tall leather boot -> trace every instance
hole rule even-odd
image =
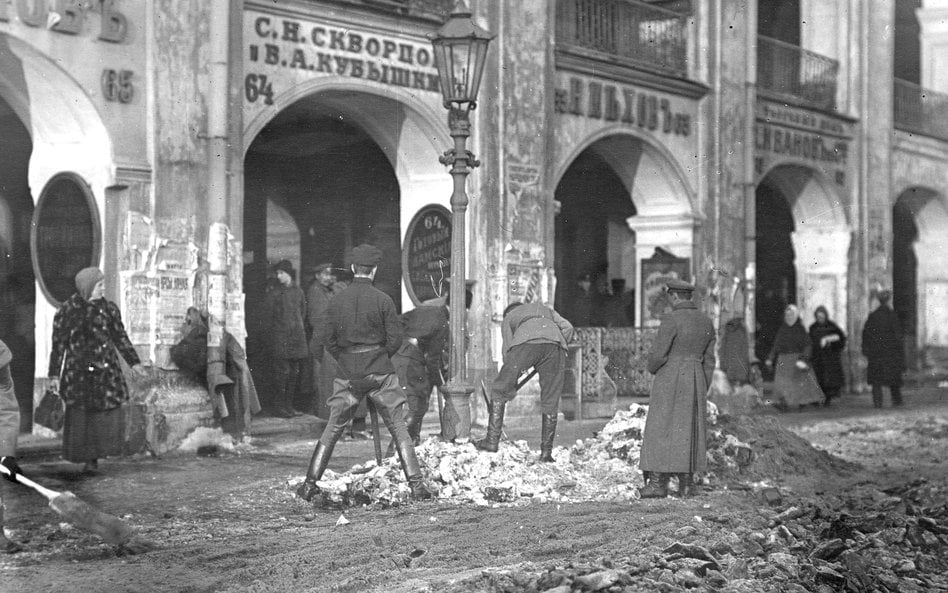
[[[558,414],[541,414],[541,443],[540,450],[541,452],[539,460],[542,462],[553,462],[552,451],[556,430],[558,418]]]
[[[640,491],[641,498],[663,498],[667,496],[668,492],[668,485],[670,474],[666,473],[656,473],[651,473],[651,478],[648,483]]]
[[[414,446],[410,440],[403,440],[397,443],[397,449],[404,472],[406,476],[411,493],[412,500],[424,500],[432,498],[432,494],[424,482],[420,464],[415,453]]]
[[[872,385],[871,389],[873,404],[875,408],[882,408],[883,404],[883,394],[881,385]]]
[[[328,465],[335,442],[333,439],[333,444],[329,446],[324,446],[322,442],[318,442],[310,461],[305,480],[301,483],[296,492],[297,496],[309,502],[319,490],[315,483],[320,479]]]
[[[893,407],[902,407],[903,403],[900,386],[890,386],[890,394],[892,402]]]
[[[497,400],[493,400],[491,406],[489,421],[485,438],[475,442],[475,446],[479,449],[491,452],[497,452],[498,450],[505,415],[506,401]]]
[[[678,483],[678,491],[677,493],[680,498],[684,498],[694,496],[696,492],[693,480],[693,474],[689,473],[677,473]]]

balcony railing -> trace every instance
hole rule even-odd
[[[682,75],[686,73],[688,17],[683,14],[635,0],[561,0],[557,2],[556,35],[557,45],[561,47],[570,46],[605,54],[623,61]]]
[[[391,14],[413,17],[439,23],[444,22],[448,17],[454,4],[454,0],[330,0],[337,3],[364,7]]]
[[[894,126],[899,130],[932,137],[948,141],[948,94],[931,91],[913,83],[896,78],[894,82]]]
[[[839,62],[835,60],[790,44],[764,36],[758,36],[757,65],[758,88],[781,96],[798,100],[813,108],[828,111],[835,109]]]

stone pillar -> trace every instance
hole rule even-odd
[[[797,304],[804,318],[804,326],[809,325],[814,310],[821,305],[826,307],[830,318],[842,328],[847,327],[847,297],[848,257],[851,234],[848,228],[816,228],[792,233],[791,238],[794,250],[797,276]]]
[[[923,6],[915,11],[920,25],[920,64],[921,84],[924,88],[942,92],[948,92],[948,0],[923,0]]]

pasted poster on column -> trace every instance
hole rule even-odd
[[[676,279],[690,282],[690,259],[677,257],[663,249],[657,247],[651,258],[641,260],[641,285],[642,289],[641,302],[641,310],[642,327],[655,326],[659,324],[661,316],[670,306],[665,290],[665,285],[669,280]]]
[[[158,279],[139,272],[120,272],[121,292],[123,309],[122,313],[129,338],[142,360],[154,360],[155,333],[154,329],[158,315]]]
[[[514,264],[508,264],[507,268],[508,274],[508,286],[507,303],[519,302],[528,303],[541,301],[540,294],[542,269],[538,266],[534,265]]]
[[[543,242],[544,214],[540,183],[540,167],[527,164],[508,163],[506,169],[507,215],[505,219],[510,224],[509,231],[510,243],[514,251],[519,252],[519,259],[538,261],[543,259]]]

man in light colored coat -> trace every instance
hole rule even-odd
[[[19,425],[19,410],[10,369],[12,354],[7,345],[0,340],[0,463],[7,471],[2,474],[12,482],[16,482],[15,475],[21,471],[15,458]],[[3,529],[3,502],[0,496],[0,552],[11,554],[21,551],[22,547],[17,543],[6,538]]]

